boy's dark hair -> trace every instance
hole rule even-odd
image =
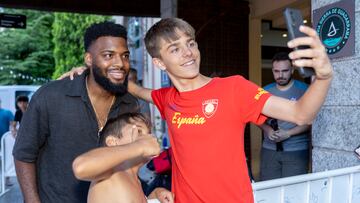
[[[24,95],[21,95],[17,97],[16,102],[29,102],[29,100],[28,96]]]
[[[195,39],[195,30],[190,24],[183,20],[178,18],[166,18],[161,20],[152,26],[147,32],[144,39],[146,48],[149,54],[154,58],[160,58],[160,43],[161,39],[162,39],[168,42],[179,39],[179,37],[177,31],[179,31],[183,32],[190,37],[194,39]]]
[[[288,53],[284,52],[280,52],[276,53],[273,57],[272,62],[273,63],[276,61],[281,61],[288,60],[290,63],[290,65],[292,61],[291,60],[289,57]]]
[[[116,37],[120,37],[125,39],[126,41],[127,39],[127,32],[125,27],[119,24],[116,24],[112,22],[106,21],[104,22],[96,23],[87,28],[84,35],[84,48],[86,52],[87,52],[92,43],[98,39],[98,38],[106,36]]]
[[[120,138],[122,137],[122,128],[127,124],[131,124],[130,118],[131,119],[138,121],[144,122],[146,126],[147,126],[149,130],[151,129],[151,125],[149,120],[142,114],[140,113],[134,112],[132,113],[127,113],[121,114],[114,118],[109,120],[104,127],[102,131],[102,135],[101,138],[100,143],[102,146],[106,146],[106,145],[105,141],[107,137],[111,135]]]

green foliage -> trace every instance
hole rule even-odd
[[[53,47],[51,30],[54,18],[52,13],[28,10],[4,9],[3,13],[20,14],[27,15],[27,29],[21,29],[5,28],[0,33],[0,84],[4,85],[7,84],[40,84],[46,81],[35,79],[36,78],[50,78],[54,70]]]
[[[20,14],[26,15],[27,19],[27,29],[1,28],[0,33],[0,85],[21,84],[41,84],[52,78],[56,78],[73,67],[78,66],[83,64],[83,36],[85,29],[93,23],[108,20],[112,17],[106,16],[89,15],[81,14],[59,13],[44,12],[32,10],[3,9],[3,13]]]
[[[75,14],[69,13],[55,13],[55,19],[53,25],[53,31],[52,29],[54,47],[55,69],[53,76],[54,79],[58,77],[72,68],[83,65],[84,59],[83,60],[84,53],[83,36],[86,29],[88,27],[92,24],[97,22],[101,22],[110,19],[110,17],[94,15]]]

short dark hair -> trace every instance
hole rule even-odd
[[[272,62],[273,63],[276,61],[281,61],[288,60],[290,63],[290,65],[292,61],[291,60],[289,57],[288,53],[289,54],[290,53],[284,52],[280,52],[276,53],[273,57]]]
[[[29,100],[28,96],[24,95],[21,95],[16,98],[16,102],[29,102]]]
[[[159,47],[161,38],[162,39],[169,42],[172,40],[176,40],[180,38],[179,37],[177,31],[181,31],[192,38],[195,39],[195,30],[190,24],[183,20],[178,18],[164,18],[158,22],[153,25],[147,32],[144,39],[146,48],[149,54],[154,58],[154,57],[159,58],[160,56],[160,52],[159,52],[161,47]]]
[[[106,146],[105,142],[107,137],[111,135],[119,138],[123,137],[121,132],[123,127],[127,124],[131,124],[130,118],[131,119],[132,119],[146,123],[145,124],[150,131],[151,127],[150,121],[143,115],[143,114],[135,112],[131,112],[133,113],[127,113],[121,114],[114,118],[109,120],[104,127],[102,131],[102,135],[101,138],[100,143],[102,146]]]
[[[92,24],[91,26],[86,29],[84,36],[84,48],[86,52],[87,52],[92,43],[98,39],[98,38],[106,36],[119,37],[123,38],[127,41],[127,32],[125,27],[119,24],[116,24],[112,22],[106,21],[98,23],[96,23]]]

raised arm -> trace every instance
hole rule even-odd
[[[311,47],[309,49],[297,50],[290,53],[289,56],[293,61],[293,65],[300,67],[313,67],[315,71],[315,79],[303,96],[297,101],[290,101],[276,96],[272,96],[268,99],[263,108],[262,113],[270,117],[295,123],[299,125],[310,124],[320,109],[325,99],[332,80],[333,74],[332,66],[323,46],[315,30],[309,27],[301,26],[300,31],[308,35],[308,37],[302,37],[289,41],[288,46],[292,48],[302,45],[307,45]]]
[[[135,141],[129,144],[119,145],[120,146],[104,147],[94,149],[77,157],[73,163],[73,170],[76,177],[81,180],[85,180],[89,181],[96,180],[100,180],[105,178],[112,174],[110,173],[115,167],[128,160],[131,160],[137,158],[149,158],[153,156],[158,155],[160,151],[160,147],[158,143],[156,138],[150,135],[144,135]]]
[[[152,89],[145,88],[138,85],[131,81],[129,81],[128,84],[128,89],[129,93],[138,98],[145,100],[145,101],[153,103],[153,101],[151,95]]]

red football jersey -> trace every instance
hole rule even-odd
[[[253,197],[244,150],[244,129],[247,122],[262,124],[267,118],[261,114],[262,109],[270,94],[261,88],[240,76],[233,76],[226,78],[214,78],[206,85],[193,91],[179,92],[173,87],[159,89],[152,92],[152,97],[162,116],[166,120],[169,130],[170,140],[173,151],[172,168],[172,189],[175,194],[175,201],[183,203],[211,202],[242,203],[253,203]]]

